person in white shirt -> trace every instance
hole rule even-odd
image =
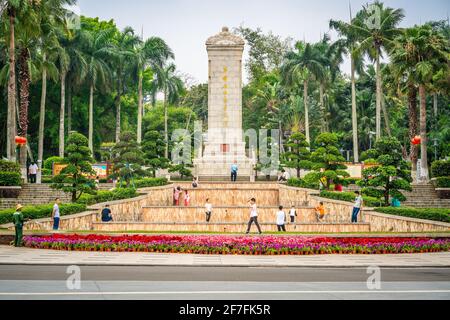
[[[297,215],[296,211],[295,206],[292,206],[289,212],[290,219],[290,223],[295,223],[295,218]]]
[[[206,222],[209,222],[211,217],[212,211],[212,205],[209,201],[209,197],[207,200],[206,198],[205,208],[206,218]]]
[[[29,173],[30,183],[36,183],[36,178],[38,169],[38,165],[37,167],[36,163],[32,162],[29,167]]]
[[[353,208],[352,216],[351,221],[353,223],[357,223],[357,218],[359,213],[361,212],[363,203],[363,199],[359,191],[355,191],[356,196],[355,201]]]
[[[59,229],[60,217],[60,207],[59,209],[60,199],[56,197],[52,212],[53,226],[53,230],[57,231]]]
[[[282,232],[280,231],[286,232],[285,224],[286,220],[286,216],[284,211],[283,210],[283,206],[279,206],[279,210],[277,213],[276,217],[276,221],[278,232]]]
[[[257,211],[256,200],[257,199],[253,198],[249,201],[250,207],[250,219],[248,223],[248,227],[246,233],[247,234],[249,234],[251,227],[252,223],[255,223],[258,229],[260,235],[262,232],[259,224],[257,218],[258,216]]]

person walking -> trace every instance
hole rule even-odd
[[[60,207],[59,209],[60,199],[56,197],[52,212],[53,226],[53,230],[57,231],[59,229],[60,217]]]
[[[283,206],[279,206],[279,210],[277,213],[276,217],[276,221],[278,232],[282,232],[280,231],[286,232],[285,224],[286,222],[286,216],[284,211],[283,210]]]
[[[295,223],[295,217],[297,217],[297,213],[295,207],[296,206],[292,206],[289,212],[290,219],[290,223],[293,223],[291,224]]]
[[[232,182],[236,182],[237,181],[237,177],[238,169],[237,161],[234,161],[234,162],[231,167],[231,180]]]
[[[29,175],[30,183],[36,183],[36,179],[38,168],[38,167],[35,162],[32,162],[29,167]]]
[[[212,211],[212,205],[209,201],[209,198],[207,198],[206,201],[205,206],[206,222],[209,222],[211,217]]]
[[[358,214],[361,212],[363,204],[363,199],[359,191],[355,191],[356,196],[355,201],[353,208],[351,222],[353,223],[357,223]]]
[[[185,192],[184,197],[184,206],[187,207],[190,205],[190,196],[187,189],[186,191],[185,189],[184,194]]]
[[[13,215],[13,219],[15,230],[14,246],[17,247],[21,247],[23,242],[23,229],[24,219],[22,211],[23,206],[21,204],[17,204],[16,209],[16,210]]]
[[[111,211],[108,204],[106,204],[104,209],[102,210],[101,214],[101,218],[102,222],[108,222],[113,221],[113,220],[112,216]]]
[[[258,229],[260,235],[262,232],[259,224],[257,219],[258,217],[257,209],[256,200],[257,199],[253,198],[249,201],[250,207],[250,219],[248,223],[248,227],[246,233],[247,234],[249,234],[251,227],[252,224],[255,223]]]

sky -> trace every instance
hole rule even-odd
[[[163,38],[175,53],[175,62],[179,71],[192,77],[195,83],[203,83],[207,81],[208,67],[205,42],[208,37],[217,34],[223,26],[227,26],[231,29],[241,25],[252,28],[261,28],[265,33],[270,31],[284,38],[289,36],[296,40],[305,40],[309,42],[315,42],[319,40],[322,34],[329,31],[328,24],[330,19],[341,20],[349,20],[349,3],[354,13],[370,0],[227,0],[117,0],[78,0],[78,11],[83,15],[91,17],[98,17],[103,20],[113,19],[120,29],[130,25],[140,34],[142,29],[144,38],[155,36]],[[450,0],[384,0],[385,5],[394,8],[404,8],[406,16],[400,27],[411,26],[433,20],[447,20],[450,12]],[[347,60],[342,67],[344,72],[349,73],[349,64]],[[332,39],[336,39],[335,34],[331,33]]]

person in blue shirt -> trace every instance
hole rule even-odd
[[[102,210],[101,214],[102,218],[102,222],[109,222],[113,220],[112,218],[111,211],[109,207],[109,205],[106,205],[104,209]]]
[[[231,167],[231,181],[234,182],[237,180],[237,176],[238,168],[237,161],[234,161],[234,162]]]

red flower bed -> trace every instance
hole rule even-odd
[[[25,245],[32,248],[87,251],[144,252],[161,252],[207,254],[237,254],[270,255],[324,254],[363,254],[427,252],[448,251],[450,247],[450,238],[435,239],[422,237],[418,238],[384,237],[380,238],[370,237],[363,238],[351,237],[347,238],[325,237],[279,236],[264,236],[260,237],[211,235],[206,236],[194,235],[185,236],[169,235],[130,235],[120,236],[98,235],[57,235],[45,236],[28,236],[24,238]]]

